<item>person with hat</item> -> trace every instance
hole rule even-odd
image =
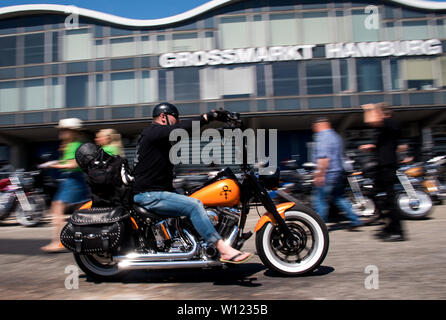
[[[328,217],[329,199],[344,213],[351,222],[348,230],[353,230],[362,224],[357,215],[353,210],[352,206],[349,200],[344,197],[344,189],[343,176],[344,170],[343,143],[341,138],[332,128],[329,119],[325,117],[319,117],[314,121],[312,126],[315,134],[315,144],[313,156],[317,166],[314,179],[313,206],[326,223]]]
[[[216,247],[220,254],[220,261],[230,263],[243,263],[252,257],[252,253],[241,252],[233,248],[224,242],[209,219],[203,205],[200,200],[185,196],[174,192],[173,183],[173,171],[174,167],[170,160],[169,156],[171,145],[169,138],[170,132],[179,128],[192,132],[192,120],[180,122],[178,109],[174,105],[165,102],[157,105],[153,111],[153,123],[142,131],[138,143],[134,163],[134,175],[135,181],[133,187],[135,193],[134,201],[145,208],[162,216],[185,216],[189,217],[194,227],[207,243]],[[200,117],[200,124],[204,125],[213,120],[225,121],[225,111],[212,111]]]
[[[48,245],[41,247],[41,250],[48,253],[66,251],[59,241],[60,233],[64,224],[64,212],[69,204],[85,202],[89,200],[89,190],[84,176],[75,159],[75,153],[77,149],[82,143],[80,137],[80,131],[82,128],[82,120],[75,118],[61,119],[56,129],[59,129],[59,138],[61,141],[61,150],[62,156],[60,160],[53,163],[49,164],[48,168],[58,169],[62,171],[61,178],[62,178],[57,191],[52,200],[50,211],[52,222],[53,231],[51,241]]]

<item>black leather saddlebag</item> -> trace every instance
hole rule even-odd
[[[119,246],[124,235],[124,225],[123,220],[129,215],[127,211],[121,207],[115,208],[94,208],[79,210],[75,211],[67,223],[62,230],[60,238],[63,245],[68,249],[74,252],[88,254],[109,252]]]

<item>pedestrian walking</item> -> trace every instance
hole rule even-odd
[[[118,155],[124,157],[123,147],[122,145],[121,134],[114,129],[102,129],[96,134],[95,143],[100,146],[101,146],[104,151],[110,155]]]
[[[397,181],[396,171],[398,167],[398,156],[397,151],[404,148],[398,146],[398,141],[401,131],[399,122],[392,117],[392,112],[387,104],[383,103],[378,104],[366,104],[361,106],[364,111],[364,122],[377,130],[377,137],[376,144],[368,144],[360,146],[360,149],[374,151],[378,166],[374,178],[375,187],[374,196],[376,204],[381,216],[385,214],[388,218],[388,222],[384,228],[377,234],[378,238],[384,241],[404,241],[405,239],[400,213],[395,206],[396,201],[395,196],[394,186]],[[380,196],[383,192],[385,195],[384,199]]]
[[[48,168],[53,168],[61,170],[61,181],[59,185],[50,207],[51,221],[53,230],[51,238],[51,242],[47,245],[41,248],[42,251],[50,253],[55,252],[66,251],[60,242],[60,233],[64,225],[64,213],[68,205],[76,203],[85,202],[89,200],[89,191],[84,176],[75,159],[75,152],[82,143],[80,140],[80,131],[82,128],[82,120],[75,118],[61,119],[57,127],[59,130],[59,136],[63,150],[61,159],[55,163],[49,165]]]
[[[315,134],[314,140],[315,144],[314,149],[314,160],[317,166],[314,177],[313,202],[313,206],[325,222],[327,222],[330,199],[351,222],[349,228],[352,231],[362,224],[358,216],[353,210],[352,206],[349,200],[344,197],[344,185],[343,181],[344,177],[344,158],[343,156],[344,152],[342,139],[331,127],[329,120],[324,117],[316,119],[313,123],[313,130]]]

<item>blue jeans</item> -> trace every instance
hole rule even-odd
[[[223,238],[218,233],[209,219],[201,201],[197,199],[174,193],[165,191],[153,191],[151,192],[141,193],[134,196],[134,201],[148,210],[152,211],[159,215],[169,217],[176,217],[185,216],[189,218],[196,230],[204,239],[209,244],[215,244],[218,240]]]
[[[328,203],[330,199],[333,199],[334,204],[344,213],[349,220],[351,220],[353,226],[357,226],[362,224],[359,219],[357,214],[354,212],[350,201],[343,196],[343,190],[344,192],[343,184],[341,180],[339,180],[343,178],[338,178],[331,181],[327,181],[325,186],[319,187],[315,187],[313,193],[313,205],[315,209],[325,222],[327,222],[328,214]]]

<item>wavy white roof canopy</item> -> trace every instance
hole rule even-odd
[[[27,14],[49,13],[58,14],[77,14],[81,16],[123,26],[132,27],[146,27],[161,26],[181,22],[197,16],[213,9],[232,3],[239,2],[236,0],[212,0],[204,4],[180,14],[169,17],[158,19],[130,19],[92,10],[88,9],[80,8],[74,6],[47,4],[36,4],[9,6],[0,8],[0,18],[5,18],[11,16],[17,16]],[[388,0],[388,2],[398,3],[404,5],[416,8],[431,10],[441,10],[446,9],[446,2],[437,2],[422,0]]]

